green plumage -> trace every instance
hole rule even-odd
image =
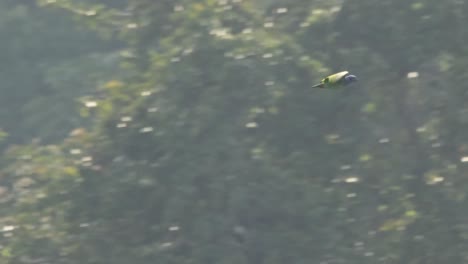
[[[330,88],[328,89],[337,88],[343,86],[343,82],[342,81],[345,76],[349,74],[349,72],[347,71],[343,71],[327,76],[326,78],[322,79],[320,83],[313,86],[311,87],[314,88]]]

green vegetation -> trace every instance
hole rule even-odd
[[[464,263],[468,261],[468,188],[468,160],[467,49],[463,46],[468,38],[468,1],[405,0],[377,1],[299,0],[284,1],[210,0],[93,0],[0,1],[0,57],[0,118],[2,154],[0,176],[0,263],[127,264],[166,264],[401,263]],[[361,80],[350,89],[334,90],[311,89],[323,76],[342,70],[350,70]]]

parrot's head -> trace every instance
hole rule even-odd
[[[344,77],[344,81],[345,85],[351,84],[352,83],[358,81],[357,77],[354,75],[348,75]]]

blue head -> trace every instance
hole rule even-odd
[[[354,75],[348,75],[344,77],[344,85],[347,85],[357,81],[358,80],[356,76]]]

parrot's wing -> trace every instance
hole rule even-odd
[[[347,71],[341,71],[343,72],[339,72],[334,74],[327,77],[326,79],[328,79],[328,82],[334,84],[332,83],[337,83],[339,81],[348,74],[350,73]]]
[[[343,71],[331,75],[321,80],[321,81],[322,82],[311,87],[314,88],[325,88],[325,85],[334,85],[338,83],[341,79],[349,73],[348,71]]]

